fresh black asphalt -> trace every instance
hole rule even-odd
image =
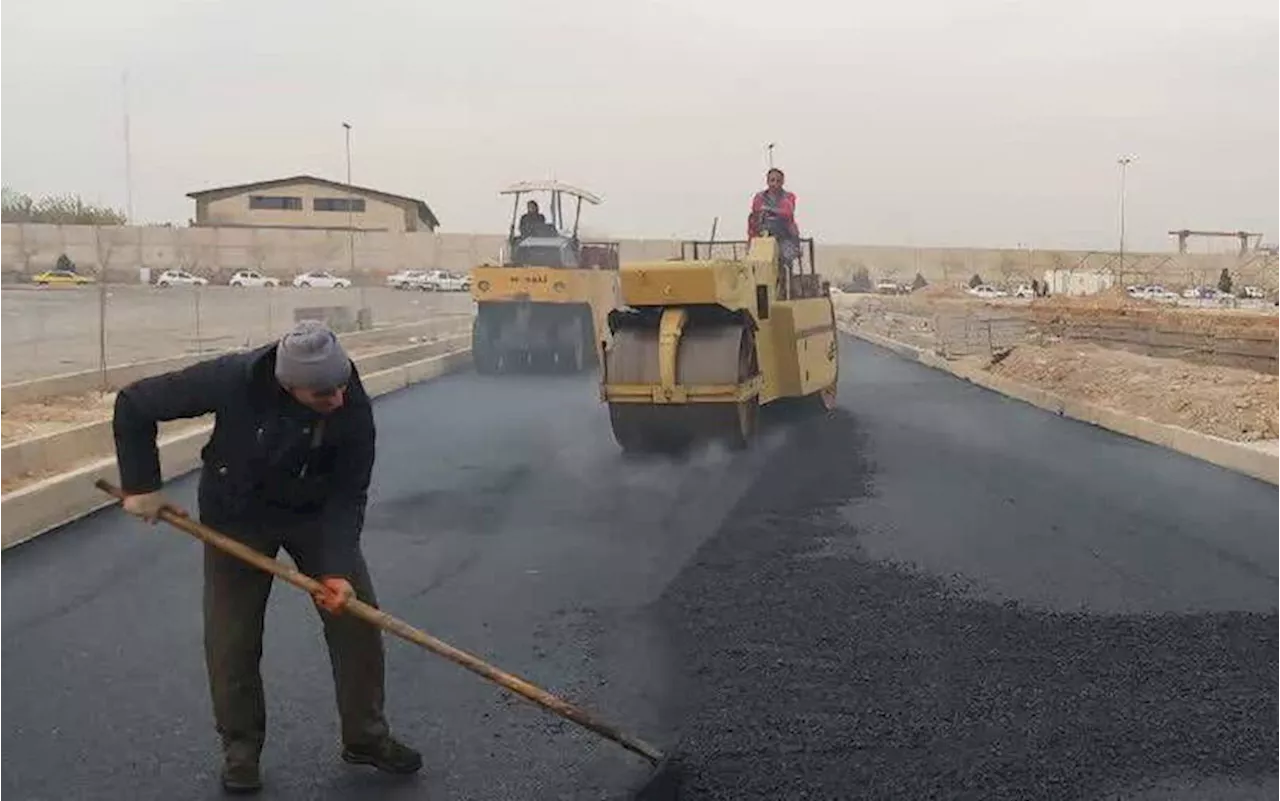
[[[315,612],[296,589],[277,585],[269,618],[263,669],[268,692],[267,799],[623,798],[639,790],[649,798],[1275,798],[1277,765],[1276,488],[1008,400],[861,343],[843,341],[841,407],[831,418],[777,421],[752,454],[705,452],[678,463],[619,458],[590,377],[513,379],[452,376],[378,400],[379,457],[365,543],[382,604],[390,613],[579,703],[673,753],[655,782],[646,762],[509,695],[450,663],[389,637],[389,710],[395,731],[423,750],[428,766],[416,780],[391,780],[339,763],[330,674]],[[110,509],[3,554],[3,793],[13,799],[176,799],[218,797],[215,748],[200,648],[198,545],[173,530],[143,526]],[[192,504],[195,484],[189,477],[171,487],[176,500]]]
[[[1277,763],[1276,489],[998,396],[867,347],[853,346],[839,416],[797,427],[718,534],[670,586],[659,609],[687,671],[679,746],[670,765],[643,797],[697,799],[845,798],[894,799],[1275,798]]]

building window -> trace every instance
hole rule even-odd
[[[298,197],[250,195],[249,200],[249,208],[267,210],[302,210],[302,199]]]
[[[365,200],[360,198],[314,198],[313,203],[313,211],[320,211],[364,213],[366,207]]]

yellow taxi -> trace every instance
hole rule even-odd
[[[68,270],[55,270],[46,270],[32,277],[32,282],[38,286],[63,285],[78,285],[95,283],[93,277],[79,274]]]

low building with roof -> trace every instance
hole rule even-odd
[[[320,229],[400,232],[435,231],[440,222],[425,201],[384,191],[337,182],[307,175],[298,175],[284,178],[213,188],[187,193],[196,203],[195,226]]]

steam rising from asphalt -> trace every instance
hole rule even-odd
[[[705,443],[679,455],[626,456],[612,438],[607,418],[602,414],[598,421],[581,421],[585,428],[572,437],[560,440],[553,456],[553,467],[558,472],[567,474],[585,487],[600,486],[602,482],[633,491],[641,491],[674,498],[696,478],[714,478],[718,474],[739,469],[755,470],[761,459],[781,446],[787,435],[784,427],[763,431],[749,451],[735,451],[718,442]]]

